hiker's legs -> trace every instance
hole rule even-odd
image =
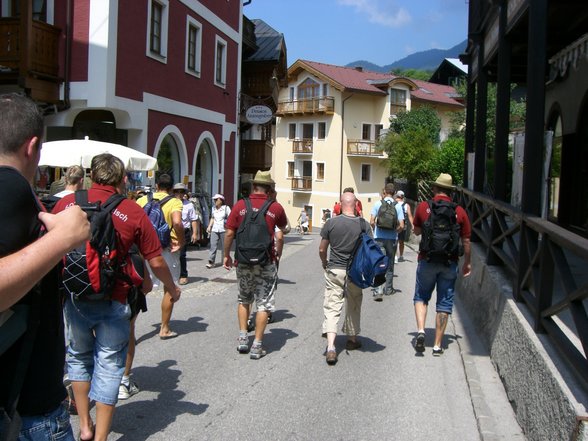
[[[422,260],[418,262],[416,274],[415,294],[414,295],[413,300],[417,325],[417,331],[424,332],[426,322],[427,306],[431,297],[437,281],[437,265]]]
[[[360,333],[361,306],[362,306],[363,291],[352,282],[348,281],[346,295],[346,308],[345,319],[342,331],[350,337],[354,337]]]
[[[443,265],[442,269],[437,276],[437,291],[436,312],[437,310],[436,321],[435,346],[441,347],[443,336],[444,335],[448,320],[448,316],[452,313],[454,294],[454,287],[457,276],[458,268],[457,262],[453,262],[448,266]]]
[[[255,340],[262,341],[267,323],[268,313],[274,306],[274,291],[277,272],[277,267],[273,262],[262,266],[256,267],[257,274],[254,283],[255,285],[253,289],[257,308],[255,327]]]
[[[346,274],[346,269],[328,269],[324,271],[325,281],[325,288],[323,306],[323,312],[324,318],[322,326],[322,333],[327,336],[328,349],[333,349],[339,321],[345,300],[344,295],[344,289]]]
[[[173,309],[173,305],[171,293],[165,290],[161,305],[162,316],[160,332],[159,335],[164,336],[169,335],[171,331],[169,325]],[[172,252],[169,249],[163,250],[162,254],[170,270],[173,279],[176,284],[178,280],[180,272],[179,257],[179,251]]]

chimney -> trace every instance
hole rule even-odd
[[[363,72],[363,67],[361,66],[356,66],[353,68],[359,72]]]

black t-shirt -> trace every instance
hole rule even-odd
[[[22,415],[39,415],[54,410],[66,396],[63,381],[65,350],[62,302],[58,288],[58,271],[56,267],[45,276],[41,283],[41,316],[28,368],[21,391],[17,410]],[[0,167],[0,188],[4,189],[3,195],[0,199],[0,256],[6,256],[23,248],[38,238],[41,225],[38,219],[39,206],[28,182],[17,170],[7,167]],[[23,337],[0,356],[0,406],[4,406],[15,376],[16,365],[18,361]],[[30,303],[32,295],[28,294],[19,302]]]

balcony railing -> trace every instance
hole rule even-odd
[[[312,177],[294,177],[289,179],[291,179],[291,189],[294,191],[302,191],[306,192],[308,191],[312,191]]]
[[[383,157],[384,153],[382,149],[376,145],[375,141],[361,140],[348,140],[347,149],[347,155],[364,156]]]
[[[19,40],[20,36],[20,23],[18,18],[2,18],[0,21],[0,64],[12,70],[18,70],[21,66],[22,56],[29,60],[28,72],[21,73],[21,75],[30,73],[52,78],[56,78],[59,72],[58,53],[58,46],[60,29],[46,23],[38,21],[33,21],[31,39],[28,43],[28,47],[21,49]]]
[[[271,142],[264,140],[242,140],[241,159],[240,157],[242,171],[247,172],[251,172],[253,173],[258,170],[266,170],[272,167],[272,150],[273,146]]]
[[[289,115],[318,114],[334,114],[334,97],[313,97],[313,98],[289,100],[280,102],[278,104],[278,109],[276,113],[279,116]]]
[[[312,154],[313,152],[313,140],[311,139],[302,139],[300,140],[296,140],[292,141],[292,153],[299,154]]]

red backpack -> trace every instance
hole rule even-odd
[[[76,300],[87,301],[110,300],[116,283],[117,279],[130,279],[121,269],[126,257],[119,254],[117,233],[112,222],[112,213],[125,197],[117,193],[113,194],[104,204],[88,202],[87,190],[78,190],[75,194],[75,203],[81,207],[88,215],[91,226],[91,239],[84,244],[66,254],[64,258],[64,268],[62,274],[62,285],[64,290]]]

